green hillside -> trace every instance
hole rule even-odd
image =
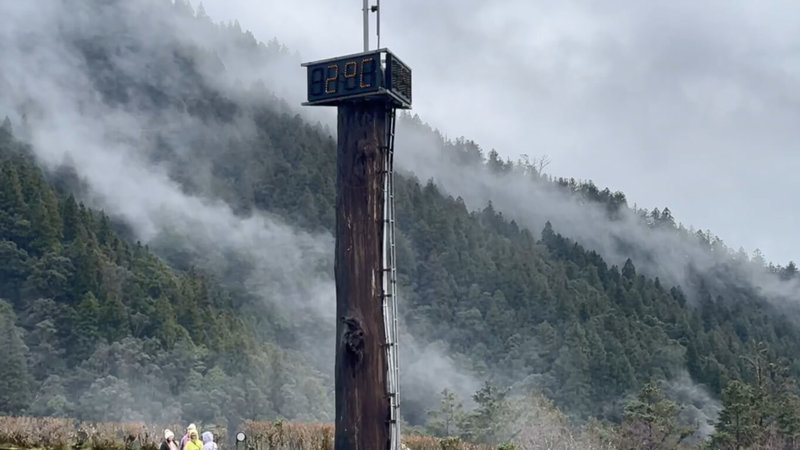
[[[207,275],[195,270],[176,272],[140,243],[123,241],[114,230],[108,217],[79,203],[71,194],[55,191],[31,158],[29,148],[13,139],[7,122],[0,131],[0,249],[3,334],[0,338],[4,375],[0,384],[0,413],[69,416],[90,420],[136,420],[167,421],[179,418],[208,422],[284,416],[309,420],[326,420],[332,407],[327,379],[303,363],[301,356],[256,338],[256,333],[239,315],[235,305],[238,300]],[[263,317],[261,327],[270,325],[270,317]],[[304,393],[314,393],[313,398],[298,398]],[[303,384],[303,391],[288,388]]]
[[[665,403],[651,381],[685,408],[663,412],[693,427],[704,427],[715,398],[723,402],[717,441],[731,442],[731,411],[738,411],[737,427],[758,427],[789,442],[800,430],[796,381],[800,377],[798,313],[739,277],[748,267],[725,255],[713,271],[695,270],[685,287],[637,271],[635,261],[658,262],[660,256],[632,241],[619,243],[629,259],[622,265],[609,264],[600,254],[548,224],[533,230],[489,203],[474,211],[435,184],[406,175],[397,177],[398,255],[403,330],[423,344],[440,342],[458,369],[478,381],[474,414],[461,417],[454,429],[443,432],[431,410],[439,407],[439,390],[423,383],[402,386],[404,417],[409,423],[442,434],[461,433],[478,441],[498,442],[514,432],[497,425],[510,421],[497,405],[516,397],[541,392],[579,424],[593,417],[626,424],[648,415],[635,405]],[[0,131],[0,319],[0,359],[7,361],[0,386],[0,414],[69,415],[86,420],[173,420],[239,423],[243,419],[331,420],[332,383],[324,356],[332,351],[327,324],[312,314],[287,315],[281,298],[248,290],[247,280],[256,274],[247,253],[195,244],[191,226],[163,230],[144,246],[122,217],[109,217],[80,203],[94,198],[80,166],[43,173],[35,158],[36,150],[15,140],[9,120]],[[132,113],[151,126],[148,136],[135,144],[141,155],[192,195],[226,202],[242,221],[254,214],[272,214],[299,230],[326,235],[333,229],[335,142],[322,125],[309,123],[264,89],[248,100],[211,82],[205,67],[215,60],[216,49],[176,39],[159,17],[175,17],[192,22],[250,57],[279,60],[284,50],[257,44],[251,36],[232,27],[214,26],[181,3],[151,2],[146,16],[129,17],[119,1],[96,0],[107,27],[68,29],[63,40],[79,57],[91,90],[109,111]],[[492,173],[528,171],[532,190],[543,186],[605,209],[611,220],[630,209],[623,194],[595,188],[594,184],[552,179],[528,167],[501,161],[464,140],[446,141],[417,119],[403,118],[405,129],[429,134],[450,161]],[[665,213],[644,213],[646,225],[689,239],[697,239]],[[791,290],[797,278],[795,266],[765,268],[763,272]],[[138,46],[134,24],[150,19],[155,39]],[[330,279],[330,263],[312,261],[307,276]],[[702,252],[718,251],[719,242],[702,232],[696,244]],[[129,59],[148,62],[135,72],[123,62]],[[84,19],[89,25],[102,21],[90,11]]]

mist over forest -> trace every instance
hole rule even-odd
[[[332,423],[335,310],[333,271],[336,153],[335,128],[330,115],[301,105],[306,82],[299,55],[276,40],[263,43],[236,23],[218,23],[183,0],[89,0],[77,3],[45,0],[0,4],[0,224],[0,361],[0,415],[70,417],[85,421],[214,424],[234,431],[246,419]],[[640,440],[641,404],[660,405],[665,421],[663,441],[672,445],[729,444],[736,431],[729,418],[732,408],[747,411],[752,442],[792,442],[800,432],[800,361],[800,275],[794,262],[769,262],[673,216],[668,205],[640,207],[612,187],[548,175],[546,154],[532,147],[529,158],[511,162],[466,137],[450,139],[412,112],[398,117],[396,182],[400,311],[400,387],[404,430],[497,445],[511,440],[524,448],[545,432],[533,423],[576,428],[602,422],[630,441]]]

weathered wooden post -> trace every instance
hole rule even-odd
[[[335,371],[335,450],[395,450],[400,448],[397,409],[397,344],[396,279],[394,248],[394,212],[392,172],[395,108],[409,109],[411,104],[411,70],[387,50],[381,49],[332,59],[303,64],[308,70],[308,105],[338,106],[338,140],[335,269],[337,307],[337,321]]]

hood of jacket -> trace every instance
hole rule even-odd
[[[214,442],[213,439],[213,435],[211,432],[207,431],[202,433],[202,439],[204,444]]]

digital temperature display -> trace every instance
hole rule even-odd
[[[367,54],[311,65],[308,69],[308,98],[309,102],[346,96],[376,92],[378,88],[383,87],[380,66],[380,54],[376,52],[371,54]]]
[[[411,70],[387,50],[383,49],[303,64],[307,68],[308,88],[308,105],[334,106],[342,102],[360,98],[392,102],[395,107],[410,108],[411,102]]]

